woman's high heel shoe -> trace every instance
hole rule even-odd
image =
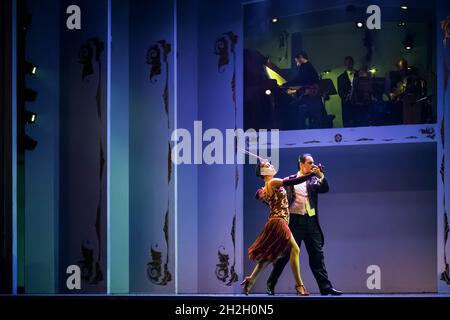
[[[306,289],[304,285],[303,284],[301,285],[295,286],[296,291],[297,295],[305,296],[309,296],[310,294],[310,292]]]
[[[253,283],[250,276],[246,276],[241,284],[243,287],[243,293],[246,295],[248,295],[253,284]]]

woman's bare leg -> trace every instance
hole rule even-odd
[[[299,261],[300,249],[297,244],[293,236],[291,234],[290,241],[291,246],[290,251],[290,263],[293,275],[295,280],[296,286],[304,285],[303,284],[303,282],[301,278],[300,271],[300,263]]]
[[[255,267],[253,270],[251,275],[250,276],[251,282],[254,282],[258,276],[261,271],[269,264],[269,261],[264,261],[266,262],[259,262]]]
[[[249,293],[251,288],[256,280],[257,277],[262,270],[267,266],[269,262],[265,261],[267,262],[261,262],[257,264],[253,270],[251,275],[246,277],[245,278],[241,285],[243,285],[243,293],[247,294]]]

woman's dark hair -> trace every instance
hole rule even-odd
[[[263,176],[261,174],[261,163],[258,159],[256,166],[256,168],[255,172],[257,177],[263,178]]]
[[[263,163],[267,163],[267,160],[266,162],[262,162],[259,160],[258,160],[255,171],[256,175],[257,176],[261,178],[264,178],[263,174],[262,176],[261,173],[261,167]],[[270,164],[270,161],[269,162]]]

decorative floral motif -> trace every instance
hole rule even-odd
[[[147,50],[146,59],[146,63],[150,65],[151,66],[150,73],[150,81],[153,83],[157,81],[158,80],[153,78],[161,74],[161,56],[160,49],[158,44],[156,44],[152,46]]]
[[[219,73],[223,73],[230,60],[229,55],[232,54],[233,67],[231,81],[231,95],[234,111],[234,121],[235,133],[237,126],[237,112],[236,89],[236,54],[235,50],[238,40],[238,36],[231,31],[224,33],[215,41],[214,52],[218,57],[218,69]],[[233,244],[234,253],[233,264],[229,270],[229,255],[225,253],[225,247],[221,246],[218,251],[219,262],[216,266],[215,274],[218,280],[226,283],[226,285],[231,286],[234,282],[238,281],[238,276],[235,270],[235,258],[236,254],[235,250],[235,235],[236,213],[233,218],[231,235]],[[237,161],[235,163],[234,178],[234,182],[235,196],[234,194],[235,212],[236,210],[236,194],[239,183],[239,173]],[[235,135],[234,139],[235,143],[234,156],[237,157],[237,138]]]
[[[169,139],[167,153],[167,183],[168,192],[167,207],[165,215],[163,230],[166,243],[166,259],[163,265],[161,257],[162,255],[161,251],[153,249],[159,247],[156,245],[151,247],[151,260],[147,265],[147,274],[150,281],[157,285],[167,285],[167,283],[171,281],[172,275],[169,269],[169,252],[170,248],[169,243],[169,215],[170,193],[170,184],[172,176],[171,144]],[[157,77],[162,74],[162,66],[164,63],[165,69],[165,81],[162,95],[165,113],[167,120],[168,140],[170,136],[169,100],[169,60],[168,58],[171,51],[171,44],[165,40],[159,40],[148,48],[146,55],[146,63],[151,66],[150,71],[150,82],[153,84],[157,82]]]
[[[237,43],[238,39],[237,35],[230,31],[225,33],[216,40],[214,53],[219,56],[218,66],[219,72],[223,72],[225,70],[224,67],[229,64],[229,57],[230,51],[233,55],[235,52],[235,47]]]
[[[94,74],[94,70],[93,65],[94,53],[95,55],[95,62],[100,63],[100,55],[104,49],[104,42],[100,41],[97,36],[89,39],[83,44],[81,46],[79,50],[78,57],[78,63],[83,64],[82,75],[82,80],[89,76]]]
[[[445,268],[443,272],[441,274],[441,280],[446,282],[449,286],[450,284],[450,270],[449,265],[447,261],[446,251],[446,247],[448,239],[449,229],[450,231],[447,213],[445,210],[444,215],[444,260]],[[444,206],[445,208],[445,204],[444,202]]]
[[[433,127],[428,127],[424,129],[420,129],[420,133],[427,136],[428,138],[433,139],[435,138],[435,131]]]
[[[215,274],[218,280],[225,282],[229,275],[229,255],[225,253],[225,248],[221,245],[218,250],[218,256],[219,262],[216,266]]]
[[[232,239],[234,255],[233,263],[230,269],[230,258],[226,251],[224,246],[220,246],[218,250],[218,256],[219,262],[216,267],[215,273],[218,280],[222,282],[226,283],[227,286],[231,286],[233,283],[238,281],[238,276],[236,272],[235,273],[236,257],[235,235],[236,233],[236,213],[233,217],[231,232],[230,234]]]
[[[149,47],[147,51],[146,58],[146,63],[151,66],[150,73],[150,80],[153,84],[158,80],[154,79],[154,78],[162,73],[162,64],[163,62],[165,65],[166,76],[163,94],[164,108],[167,118],[168,129],[170,127],[169,114],[169,92],[168,87],[169,73],[169,69],[168,56],[171,50],[171,44],[164,40],[160,40],[155,44]],[[162,62],[161,61],[161,51],[162,53]]]
[[[154,284],[164,286],[172,280],[172,275],[169,269],[169,239],[168,234],[169,222],[168,218],[169,212],[167,209],[165,217],[165,221],[163,229],[167,248],[166,259],[163,266],[162,259],[162,255],[161,251],[157,250],[158,246],[157,244],[151,247],[151,260],[147,264],[147,276],[150,281]]]
[[[102,90],[101,86],[102,80],[102,71],[101,54],[104,50],[104,42],[97,37],[94,37],[89,39],[79,47],[78,61],[82,66],[82,81],[84,81],[90,76],[94,74],[94,62],[96,62],[98,67],[98,75],[97,88],[95,100],[96,100],[98,124],[100,134],[99,141],[99,195],[96,213],[95,228],[98,246],[98,252],[95,264],[95,276],[90,280],[90,284],[96,284],[101,281],[103,281],[103,272],[101,268],[101,256],[102,252],[101,231],[101,224],[103,195],[104,189],[104,181],[106,162],[103,143],[102,126],[102,115],[101,102]],[[82,262],[85,269],[92,271],[93,255],[86,246],[82,244],[81,249],[83,258]]]
[[[450,37],[450,16],[448,16],[443,20],[441,22],[441,27],[444,33],[443,43],[444,47],[446,47],[447,41]]]

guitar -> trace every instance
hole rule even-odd
[[[396,102],[402,101],[403,97],[405,94],[406,93],[407,77],[403,77],[401,81],[397,82],[397,83],[392,92],[389,93],[389,96],[392,101],[398,101]]]
[[[320,90],[318,82],[311,85],[299,86],[280,87],[286,89],[287,93],[290,94],[294,94],[298,91],[300,90],[300,96],[316,96],[320,94]]]

